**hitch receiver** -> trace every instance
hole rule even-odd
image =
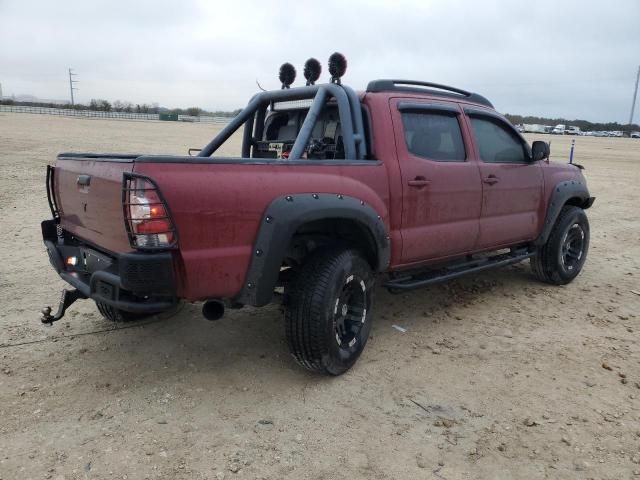
[[[48,306],[42,309],[41,322],[50,326],[55,322],[61,319],[64,315],[68,307],[72,305],[77,299],[85,299],[87,298],[83,293],[76,289],[70,290],[63,289],[58,309],[55,315],[51,315],[52,308]]]

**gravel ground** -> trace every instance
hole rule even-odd
[[[420,479],[586,479],[640,479],[640,194],[640,140],[577,137],[576,161],[584,165],[592,193],[599,198],[589,212],[593,242],[584,272],[570,286],[552,287],[535,281],[527,263],[396,296],[379,290],[371,340],[356,367],[340,378],[317,377],[300,369],[290,360],[284,341],[283,318],[278,306],[232,311],[217,323],[204,321],[197,305],[186,305],[179,313],[135,324],[112,324],[102,320],[92,302],[78,302],[54,328],[40,325],[37,314],[44,305],[55,304],[63,284],[49,266],[40,238],[39,221],[49,216],[44,187],[44,167],[60,151],[118,151],[180,153],[206,143],[218,127],[210,125],[77,119],[3,113],[0,117],[0,299],[0,479],[168,478],[177,479]],[[570,137],[540,137],[551,141],[555,159],[566,161]]]

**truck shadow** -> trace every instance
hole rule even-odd
[[[106,334],[78,337],[71,352],[66,351],[66,366],[86,372],[87,376],[97,375],[111,377],[115,386],[125,374],[126,380],[137,384],[160,383],[172,378],[179,383],[193,377],[198,382],[231,385],[260,384],[267,379],[288,382],[331,382],[331,378],[311,374],[296,365],[289,355],[284,334],[284,321],[280,305],[272,305],[259,309],[246,307],[239,310],[230,310],[221,320],[210,322],[201,317],[200,305],[186,305],[178,313],[168,318]],[[455,334],[461,343],[466,343],[465,335],[473,336],[472,325],[482,322],[490,326],[493,321],[486,312],[502,308],[514,298],[524,297],[527,290],[542,287],[528,273],[528,267],[519,265],[492,272],[488,272],[424,289],[394,295],[381,288],[376,291],[374,325],[370,342],[361,361],[354,370],[371,370],[362,362],[373,361],[380,365],[384,360],[383,351],[401,358],[410,354],[402,345],[406,342],[408,346],[419,339],[426,340],[435,335],[446,336]],[[483,304],[485,314],[479,317],[473,306]],[[400,335],[394,325],[408,330],[408,335]]]

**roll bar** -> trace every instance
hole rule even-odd
[[[209,142],[200,152],[197,156],[204,157],[209,157],[241,126],[245,123],[245,130],[243,138],[242,153],[243,157],[248,157],[253,140],[252,135],[254,123],[256,119],[260,122],[264,122],[264,112],[268,106],[274,102],[314,99],[298,134],[288,158],[292,160],[299,160],[309,142],[315,124],[325,105],[328,98],[335,98],[338,108],[345,151],[345,158],[363,160],[366,155],[366,151],[362,112],[358,96],[350,87],[336,84],[323,84],[317,85],[261,92],[253,96],[246,107]]]

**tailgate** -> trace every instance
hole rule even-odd
[[[112,252],[119,253],[131,251],[124,220],[122,202],[122,190],[123,172],[132,172],[136,155],[118,155],[60,154],[56,162],[53,181],[53,188],[60,216],[60,222],[63,229],[96,246]]]

